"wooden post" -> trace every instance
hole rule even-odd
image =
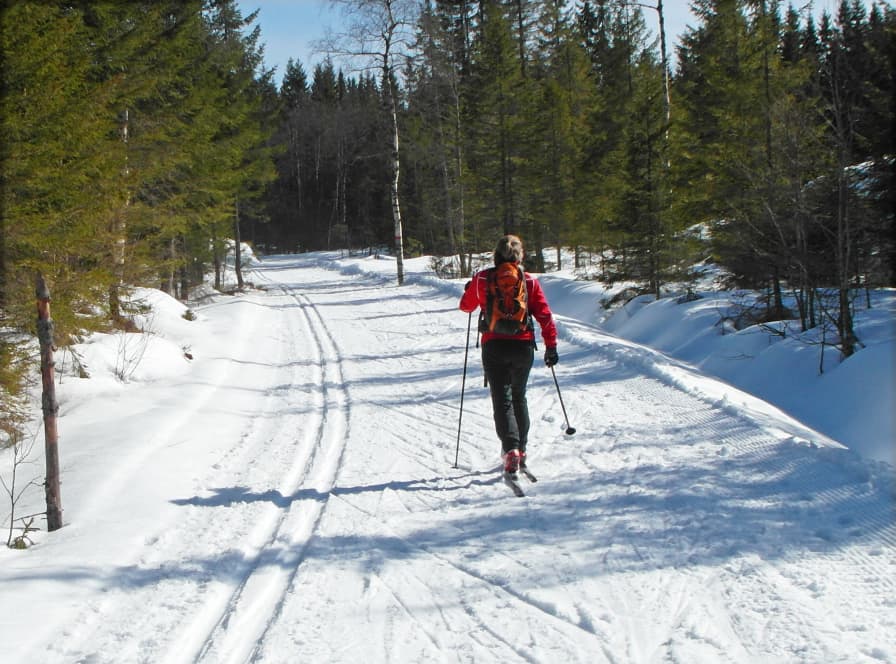
[[[41,354],[42,396],[42,407],[44,420],[45,440],[46,472],[45,490],[46,498],[48,531],[53,531],[62,527],[62,515],[58,450],[57,414],[59,408],[55,393],[54,372],[54,327],[50,312],[50,293],[42,275],[38,274],[36,282],[37,309],[38,315],[37,328]]]

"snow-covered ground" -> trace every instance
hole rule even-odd
[[[153,291],[142,292],[156,307],[140,323],[154,335],[94,335],[77,349],[90,380],[75,378],[71,358],[59,354],[60,444],[64,529],[30,534],[35,546],[23,551],[0,550],[0,659],[4,662],[742,662],[896,662],[896,533],[892,455],[893,296],[884,292],[861,324],[865,350],[818,376],[818,347],[723,331],[708,318],[723,305],[708,298],[684,304],[636,301],[599,326],[598,286],[557,273],[540,277],[559,321],[561,363],[555,368],[569,420],[578,432],[569,437],[551,373],[537,362],[530,383],[530,462],[540,480],[519,500],[498,480],[498,449],[474,339],[470,340],[462,416],[460,407],[468,318],[456,309],[463,282],[432,277],[426,259],[406,260],[407,282],[396,287],[394,261],[333,254],[267,257],[247,276],[256,288],[237,296],[213,295],[191,304],[196,320],[185,320],[183,306]],[[42,480],[41,434],[16,479]],[[19,516],[42,510],[42,487],[32,485],[15,508]],[[730,384],[737,381],[799,416],[801,421]],[[12,457],[5,455],[1,473],[9,480]]]

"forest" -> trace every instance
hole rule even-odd
[[[210,273],[218,278],[228,254],[239,266],[242,241],[263,253],[340,249],[385,252],[395,256],[401,284],[403,255],[432,254],[440,274],[466,277],[501,233],[518,233],[526,240],[531,271],[557,269],[561,247],[572,248],[583,277],[636,283],[638,292],[660,295],[667,284],[685,282],[695,262],[723,265],[734,286],[768,293],[765,319],[797,318],[805,330],[830,320],[844,357],[857,350],[851,317],[856,300],[869,288],[894,286],[894,64],[896,60],[896,12],[886,1],[843,0],[833,16],[769,0],[692,0],[696,20],[671,53],[663,29],[663,0],[336,0],[352,18],[345,33],[320,46],[332,55],[310,70],[291,59],[279,85],[264,64],[264,34],[233,0],[2,1],[0,119],[0,437],[13,435],[34,370],[35,278],[43,277],[52,294],[55,343],[63,347],[91,330],[128,328],[131,286],[153,286],[183,299]],[[648,30],[645,11],[659,17],[660,35]],[[784,293],[796,300],[798,311],[785,311]]]

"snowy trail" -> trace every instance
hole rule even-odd
[[[250,661],[273,616],[278,613],[286,591],[299,566],[325,506],[325,501],[314,497],[325,496],[332,489],[339,463],[348,435],[348,398],[338,352],[320,314],[307,299],[284,288],[283,292],[296,303],[303,319],[305,335],[293,336],[293,341],[304,338],[314,340],[310,350],[319,363],[314,382],[322,387],[315,405],[320,414],[319,423],[311,437],[311,449],[293,458],[291,470],[278,491],[290,507],[278,511],[274,526],[264,526],[264,533],[272,533],[246,570],[214,629],[208,636],[197,660],[201,662],[239,662]],[[205,632],[201,627],[185,630],[186,634]],[[183,649],[176,648],[176,662],[183,658]],[[311,500],[298,501],[303,494],[310,496]]]
[[[223,411],[229,406],[241,409],[241,392],[255,390],[262,393],[262,412],[241,412],[238,424],[243,428],[238,439],[224,435],[223,457],[211,465],[211,474],[198,468],[203,495],[169,500],[180,508],[146,541],[147,548],[137,564],[137,572],[147,580],[135,591],[133,582],[112,586],[99,609],[93,609],[92,630],[71,634],[61,661],[71,661],[72,653],[84,652],[97,661],[143,661],[147,636],[158,640],[161,646],[170,635],[178,636],[167,650],[172,661],[194,661],[193,653],[207,651],[224,624],[237,624],[249,634],[258,627],[239,608],[269,594],[279,581],[269,573],[271,556],[275,557],[279,538],[296,517],[274,502],[257,502],[251,496],[290,496],[307,475],[306,463],[322,440],[327,405],[316,398],[320,375],[307,375],[308,361],[297,354],[297,339],[306,335],[298,317],[282,315],[273,307],[270,331],[275,356],[261,360],[249,336],[234,349],[231,372],[211,382],[214,396],[206,400]],[[187,440],[208,439],[208,424],[221,414],[216,407],[190,410],[185,417],[193,422],[191,430],[180,433]],[[311,396],[307,411],[290,405],[298,392]],[[255,311],[240,320],[252,331],[254,321],[267,322]],[[296,435],[310,420],[319,422],[306,430],[311,433],[296,440]],[[207,519],[206,508],[214,509],[214,518]],[[144,607],[158,605],[161,609],[147,612]]]
[[[23,639],[14,614],[0,621],[0,634],[11,644],[12,662],[614,662],[896,662],[896,536],[892,489],[877,482],[872,470],[832,443],[746,395],[720,399],[716,382],[654,352],[613,338],[577,320],[561,318],[559,382],[576,435],[568,437],[551,374],[537,360],[530,383],[531,463],[540,480],[519,500],[498,480],[498,451],[476,348],[470,350],[458,468],[453,468],[467,317],[456,309],[459,285],[419,277],[400,287],[355,263],[319,256],[269,257],[250,276],[260,290],[196,308],[212,338],[195,342],[196,368],[177,380],[194,398],[176,403],[172,384],[142,386],[159,422],[158,431],[123,430],[126,413],[68,463],[76,498],[66,505],[71,524],[25,557],[5,558],[0,580],[7,593],[36,578],[55,586],[65,605],[39,636]],[[127,524],[103,521],[104,505],[125,501],[135,515]],[[68,419],[74,439],[97,425],[74,410]],[[104,436],[117,442],[117,452],[101,472],[86,461],[105,456]]]

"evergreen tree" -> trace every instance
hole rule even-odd
[[[92,322],[90,316],[81,316],[109,285],[104,260],[110,245],[107,221],[108,205],[103,195],[116,187],[121,191],[121,153],[109,155],[107,137],[116,131],[115,118],[106,115],[107,90],[92,79],[93,61],[90,37],[81,12],[70,6],[53,3],[12,3],[2,11],[2,94],[0,98],[0,147],[2,160],[3,268],[0,299],[7,323],[20,329],[33,327],[34,275],[41,272],[53,289],[55,326],[61,339]]]
[[[452,36],[448,29],[452,20],[427,2],[421,14],[416,49],[418,57],[409,63],[406,75],[407,99],[408,149],[404,152],[412,170],[408,177],[414,180],[408,203],[416,210],[416,217],[425,220],[425,243],[432,252],[460,256],[462,274],[469,274],[469,261],[466,255],[464,203],[464,194],[461,178],[463,158],[460,88],[462,72],[461,62],[455,60]]]
[[[203,34],[202,2],[196,0],[189,2],[107,4],[85,3],[85,21],[89,26],[96,49],[94,78],[114,87],[105,114],[119,124],[109,138],[106,149],[117,161],[112,179],[113,195],[104,197],[110,204],[108,225],[112,236],[107,263],[110,273],[109,312],[114,321],[120,316],[119,288],[124,284],[158,283],[166,255],[159,250],[160,239],[176,232],[169,227],[179,225],[178,214],[167,205],[174,199],[172,187],[187,190],[183,174],[196,157],[195,152],[209,136],[209,132],[197,134],[197,109],[213,105],[213,97],[203,94],[192,100],[197,90],[192,80],[202,68],[204,54],[199,36]]]
[[[0,16],[0,188],[0,325],[7,331],[34,331],[35,276],[41,273],[53,287],[56,342],[63,343],[77,330],[100,324],[96,317],[85,315],[106,285],[100,265],[107,235],[93,233],[105,207],[92,194],[96,185],[104,186],[109,164],[101,147],[112,124],[103,123],[103,94],[90,79],[91,62],[90,41],[79,11],[51,3],[4,3]],[[34,372],[33,358],[18,336],[0,335],[0,447],[19,442],[27,415],[28,388]]]
[[[873,153],[866,136],[875,132],[873,88],[867,36],[868,32],[861,3],[843,1],[840,6],[836,27],[832,25],[827,15],[823,16],[822,35],[823,48],[820,60],[819,80],[824,118],[829,128],[826,138],[832,159],[815,193],[817,198],[815,218],[828,239],[829,272],[827,282],[837,290],[837,303],[827,314],[836,326],[840,351],[847,357],[856,351],[859,342],[853,326],[852,288],[863,278],[867,278],[872,256],[882,252],[892,254],[892,244],[871,239],[880,217],[865,186],[859,186],[858,179],[869,179],[864,167],[858,167],[858,162],[866,160]],[[880,182],[892,181],[891,167],[884,166],[882,177],[878,176],[872,190],[880,186]],[[874,174],[881,166],[872,166],[869,171]]]
[[[446,41],[442,47],[444,51],[444,56],[457,67],[459,76],[464,77],[469,70],[473,37],[475,27],[477,8],[481,3],[476,0],[435,0],[434,12],[441,24],[440,28],[444,33]]]
[[[254,203],[275,176],[272,159],[268,146],[269,130],[276,109],[264,106],[264,93],[270,82],[271,72],[259,72],[264,51],[258,45],[259,31],[257,27],[246,35],[244,31],[255,21],[255,13],[243,18],[234,0],[211,0],[210,33],[214,70],[221,83],[227,112],[221,114],[217,131],[212,142],[215,148],[217,172],[214,184],[216,190],[206,211],[207,227],[213,240],[216,275],[220,272],[220,258],[226,251],[225,239],[233,238],[238,286],[243,287],[240,265],[240,219],[254,209]]]
[[[585,191],[591,202],[589,214],[579,219],[573,232],[572,241],[578,247],[587,247],[601,251],[611,240],[610,220],[613,216],[613,191],[618,191],[617,185],[623,182],[608,160],[620,135],[619,123],[623,121],[621,100],[625,98],[619,87],[619,82],[627,68],[627,58],[618,59],[623,49],[613,48],[614,40],[623,38],[614,34],[616,12],[608,0],[599,0],[595,3],[585,0],[577,16],[583,44],[591,64],[591,74],[595,87],[588,113],[589,136],[583,147],[584,157]],[[577,250],[576,261],[580,257]]]
[[[596,88],[591,73],[590,63],[579,29],[562,2],[550,1],[544,4],[539,21],[537,58],[535,70],[537,93],[536,102],[530,114],[537,130],[536,146],[531,161],[529,192],[533,199],[531,205],[534,222],[534,238],[536,248],[549,241],[558,248],[556,262],[559,270],[561,262],[559,248],[573,239],[575,229],[585,223],[591,213],[592,202],[590,182],[594,176],[585,170],[585,151],[588,144],[590,113],[596,102]],[[544,269],[543,261],[537,268]]]
[[[272,186],[269,206],[271,224],[266,233],[269,242],[282,249],[345,247],[386,243],[392,234],[389,207],[388,157],[383,150],[385,126],[381,95],[375,79],[368,75],[354,79],[335,69],[330,59],[315,66],[309,85],[302,70],[295,65],[288,69],[281,87],[277,142],[284,147],[277,159],[278,178]]]
[[[767,104],[762,67],[763,47],[753,38],[743,2],[739,0],[702,0],[693,5],[702,24],[682,38],[677,98],[683,112],[678,146],[681,155],[674,161],[681,188],[689,192],[688,198],[678,201],[684,213],[695,221],[714,224],[713,235],[717,256],[732,269],[744,285],[759,286],[776,277],[776,268],[770,266],[764,248],[759,246],[755,229],[763,227],[764,198],[770,193],[763,186],[764,173],[768,173]]]
[[[526,112],[529,107],[529,87],[523,75],[514,36],[513,27],[500,2],[492,0],[482,3],[480,32],[474,41],[470,75],[463,90],[464,122],[467,128],[468,204],[470,212],[482,225],[476,230],[478,245],[484,237],[493,237],[497,234],[519,233],[528,219],[523,204],[519,171],[527,151],[525,130]]]
[[[310,169],[308,135],[306,125],[310,104],[310,91],[306,73],[300,62],[290,59],[287,63],[279,93],[280,103],[280,116],[277,123],[278,130],[273,141],[284,148],[276,157],[277,180],[271,187],[268,207],[271,223],[265,233],[264,247],[292,251],[301,245],[300,221],[305,213],[305,180]]]
[[[644,282],[648,291],[659,295],[661,281],[669,275],[674,257],[671,247],[674,236],[668,201],[668,131],[665,78],[661,57],[648,39],[647,27],[640,7],[599,2],[593,7],[587,2],[579,16],[597,87],[597,100],[592,117],[588,162],[598,177],[595,182],[591,245],[609,253],[604,263],[605,277],[609,279],[632,279]]]

